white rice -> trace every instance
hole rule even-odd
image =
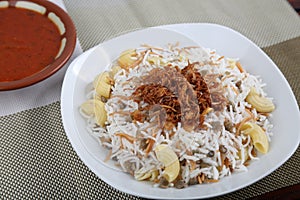
[[[220,56],[210,49],[202,48],[187,48],[183,51],[181,48],[173,47],[164,51],[152,50],[163,57],[156,63],[149,63],[148,58],[150,51],[147,51],[141,63],[128,71],[122,70],[117,73],[114,78],[115,82],[111,94],[112,98],[108,99],[105,108],[107,112],[107,126],[103,128],[96,125],[94,119],[83,114],[87,119],[87,126],[89,133],[100,140],[102,145],[112,150],[111,158],[115,160],[125,172],[132,172],[128,168],[128,163],[132,163],[132,165],[133,174],[138,171],[145,174],[154,170],[158,171],[157,180],[163,175],[163,166],[157,159],[153,150],[146,156],[144,149],[140,149],[140,143],[136,141],[132,143],[115,135],[121,132],[136,138],[150,138],[155,141],[153,149],[158,145],[163,144],[168,144],[178,156],[179,161],[186,164],[181,166],[180,174],[185,183],[188,183],[190,179],[204,174],[206,178],[210,179],[217,180],[230,175],[235,171],[247,171],[246,162],[246,155],[251,160],[259,160],[253,153],[253,145],[250,136],[240,135],[235,134],[236,129],[235,127],[230,131],[225,128],[224,124],[225,120],[229,120],[233,124],[239,124],[248,114],[245,109],[252,106],[244,100],[253,86],[263,96],[267,95],[264,89],[265,85],[259,77],[252,75],[247,72],[240,72],[237,67],[230,67],[230,63],[239,59],[234,59],[224,58],[219,60]],[[202,64],[197,67],[197,71],[203,75],[208,74],[220,74],[224,76],[219,81],[224,90],[224,95],[229,103],[228,109],[218,112],[212,111],[206,115],[204,125],[208,128],[194,132],[188,132],[178,123],[174,129],[175,133],[170,139],[170,132],[166,131],[164,136],[158,126],[148,121],[142,123],[132,121],[131,116],[122,114],[115,114],[121,111],[134,112],[139,106],[137,102],[120,97],[129,97],[142,82],[141,77],[148,74],[152,70],[156,68],[162,68],[161,63],[169,63],[182,69],[188,65],[187,59],[190,63],[198,62]],[[255,109],[252,109],[253,116],[258,119],[256,123],[266,130],[269,141],[271,140],[273,126],[265,115],[257,113]],[[224,165],[222,156],[225,156],[231,164],[230,168]],[[203,163],[191,171],[191,162]],[[225,147],[227,152],[221,155],[219,148],[221,145]],[[89,99],[93,97],[94,91],[87,93]],[[211,151],[215,152],[213,156],[209,157],[208,154]],[[236,89],[240,92],[237,95],[232,88]],[[241,82],[240,88],[236,87],[238,82]],[[156,136],[151,135],[155,130]],[[186,153],[192,151],[192,155]]]

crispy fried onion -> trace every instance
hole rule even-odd
[[[220,74],[206,74],[204,77],[205,82],[207,85],[209,89],[211,97],[211,107],[216,111],[221,111],[225,108],[228,103],[227,99],[226,98],[223,94],[224,94],[224,89],[222,85],[218,80],[220,80],[221,76]]]
[[[187,131],[191,131],[197,128],[201,128],[203,124],[205,115],[208,108],[211,108],[212,104],[211,94],[205,81],[201,74],[194,69],[194,64],[189,64],[183,69],[175,68],[167,66],[163,68],[156,68],[150,71],[149,74],[143,77],[143,84],[136,88],[135,92],[132,94],[133,100],[139,103],[143,102],[148,104],[144,107],[140,106],[139,111],[139,116],[135,119],[135,115],[132,117],[136,120],[141,120],[140,113],[141,112],[150,117],[149,113],[156,113],[159,120],[159,125],[163,128],[169,129],[175,126],[180,122],[181,122],[183,128]],[[170,127],[170,123],[174,125]]]

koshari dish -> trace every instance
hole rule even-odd
[[[200,47],[180,47],[176,45],[170,45],[165,48],[144,45],[140,48],[124,51],[110,69],[99,74],[94,80],[92,89],[87,95],[88,100],[80,106],[80,112],[87,122],[88,131],[99,140],[100,144],[110,150],[107,158],[116,161],[116,165],[139,181],[147,180],[153,182],[155,186],[166,188],[170,187],[183,188],[190,185],[215,182],[237,171],[246,171],[250,161],[259,159],[257,153],[267,153],[269,149],[269,144],[272,134],[271,130],[273,126],[269,120],[271,113],[275,108],[272,100],[268,98],[263,88],[265,85],[259,77],[252,75],[245,70],[237,59],[226,58],[218,55],[215,51]]]
[[[40,71],[53,62],[58,54],[62,38],[56,25],[46,16],[34,11],[22,8],[10,7],[6,8],[0,8],[0,76],[0,82],[16,81],[27,77]]]

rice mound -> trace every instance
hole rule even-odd
[[[154,186],[183,188],[191,185],[203,183],[216,182],[226,176],[230,176],[234,172],[245,171],[252,160],[258,160],[258,154],[254,146],[251,136],[240,131],[240,126],[247,118],[262,128],[270,143],[271,131],[273,126],[270,122],[271,113],[261,113],[245,100],[252,87],[262,96],[267,96],[264,90],[265,85],[260,78],[249,73],[242,67],[238,59],[228,58],[218,55],[216,51],[201,47],[181,47],[169,45],[165,48],[146,46],[135,49],[130,58],[135,62],[129,66],[121,66],[118,61],[112,64],[110,71],[115,66],[120,66],[120,70],[114,74],[110,97],[104,100],[107,119],[104,126],[100,126],[96,123],[95,115],[86,115],[82,109],[81,112],[87,121],[87,129],[102,145],[110,150],[109,159],[114,160],[121,169],[140,181],[145,180],[154,182]],[[167,145],[176,155],[181,168],[175,180],[171,182],[166,181],[165,172],[166,166],[158,158],[154,149],[160,145]],[[96,94],[94,87],[87,96],[88,99],[94,99]],[[191,70],[182,75],[185,69]],[[171,87],[176,83],[175,89]],[[188,75],[190,80],[186,80]]]

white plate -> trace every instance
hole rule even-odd
[[[272,61],[263,51],[247,38],[235,31],[223,26],[212,24],[177,24],[141,30],[124,35],[105,42],[95,47],[78,57],[69,67],[64,80],[61,99],[62,117],[65,130],[70,141],[73,147],[79,156],[88,167],[99,177],[107,183],[116,188],[122,191],[130,194],[147,198],[164,199],[195,199],[206,198],[221,195],[243,188],[261,179],[271,173],[285,162],[295,151],[299,145],[300,137],[300,118],[298,106],[292,91],[288,83],[280,71]],[[85,91],[86,85],[92,81],[96,75],[106,68],[119,54],[122,51],[129,48],[135,48],[144,43],[162,46],[168,43],[174,43],[180,41],[182,46],[195,45],[195,42],[205,47],[217,50],[217,53],[228,57],[239,58],[246,70],[253,74],[260,75],[267,84],[265,89],[269,96],[274,97],[274,101],[276,105],[276,109],[273,114],[272,122],[274,125],[272,141],[270,145],[270,151],[265,155],[260,156],[260,160],[251,163],[248,168],[248,172],[236,173],[229,177],[223,179],[217,183],[191,186],[181,190],[172,188],[166,189],[154,188],[150,183],[137,181],[127,174],[114,169],[106,164],[102,162],[106,154],[95,139],[89,135],[85,127],[85,121],[80,115],[78,111],[79,105],[85,101]]]

